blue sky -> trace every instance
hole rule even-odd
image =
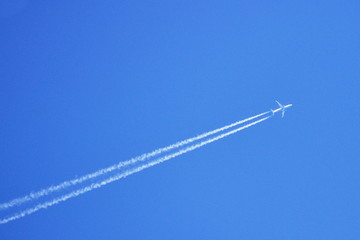
[[[0,170],[0,201],[4,202],[50,185],[79,176],[152,150],[276,107],[274,100],[294,104],[283,119],[277,116],[257,126],[92,192],[0,227],[0,239],[297,239],[359,239],[359,133],[359,107],[360,5],[358,1],[95,1],[52,2],[16,0],[0,3],[0,113]]]

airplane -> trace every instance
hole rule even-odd
[[[273,117],[275,113],[279,111],[282,111],[282,117],[284,117],[285,111],[287,108],[292,107],[292,104],[285,105],[285,106],[280,103],[276,100],[275,100],[277,104],[278,104],[280,108],[273,110],[271,108],[271,110]]]

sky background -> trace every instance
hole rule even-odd
[[[279,116],[215,143],[35,214],[0,226],[0,239],[360,239],[359,153],[360,87],[360,1],[67,1],[4,0],[0,5],[0,203],[31,192],[93,171],[192,136],[274,108],[276,99],[285,104],[294,103],[283,119]]]

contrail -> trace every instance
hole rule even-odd
[[[72,198],[101,187],[115,181],[141,171],[145,169],[189,152],[208,144],[238,132],[242,130],[266,120],[271,116],[265,117],[241,127],[218,136],[199,143],[183,149],[176,152],[144,164],[136,168],[124,172],[99,182],[90,184],[90,185],[78,190],[74,191],[55,199],[39,204],[32,208],[29,208],[21,212],[0,220],[0,224],[4,224],[17,219],[24,217],[40,210],[45,209],[49,207]]]
[[[135,163],[139,161],[142,161],[173,149],[175,149],[190,143],[196,141],[225,130],[234,127],[238,125],[260,117],[269,113],[269,111],[248,118],[232,123],[228,125],[196,136],[173,144],[166,147],[160,148],[149,153],[143,154],[126,161],[124,161],[106,168],[101,169],[97,171],[71,180],[65,181],[57,185],[46,188],[30,194],[23,196],[25,197],[16,198],[12,200],[5,203],[0,204],[0,210],[6,209],[23,204],[29,201],[48,195],[53,192],[65,189],[66,188],[100,176],[121,168]]]

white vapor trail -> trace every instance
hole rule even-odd
[[[145,169],[189,152],[208,144],[238,132],[242,130],[266,120],[271,117],[265,117],[241,127],[235,129],[204,141],[190,146],[182,149],[177,152],[165,156],[149,162],[139,166],[133,169],[129,170],[96,183],[93,183],[81,189],[70,192],[70,193],[46,202],[36,205],[35,207],[26,209],[23,211],[2,219],[0,219],[0,224],[4,224],[17,219],[24,217],[40,210],[45,209],[49,207],[72,198],[93,190],[101,187],[110,183],[126,177],[133,174],[141,171]]]
[[[53,192],[65,189],[66,188],[100,176],[121,168],[135,163],[139,161],[142,161],[173,149],[175,149],[190,143],[196,141],[225,130],[234,127],[238,125],[260,117],[269,113],[270,112],[265,112],[252,117],[251,117],[235,122],[223,127],[213,130],[191,138],[181,141],[166,147],[160,148],[149,153],[143,154],[126,161],[120,162],[119,163],[106,168],[101,169],[97,171],[77,178],[71,180],[65,181],[57,185],[52,186],[24,196],[19,198],[14,199],[5,203],[0,204],[0,210],[6,209],[26,203],[26,202],[40,198],[40,197],[48,195]]]

